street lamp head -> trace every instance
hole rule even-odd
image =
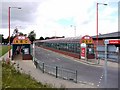
[[[18,9],[23,9],[20,7],[18,7]]]
[[[96,3],[99,4],[106,5],[108,4],[102,3]]]
[[[108,4],[104,4],[102,5],[106,5]]]

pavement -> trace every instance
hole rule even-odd
[[[19,70],[24,73],[27,73],[28,74],[39,82],[43,82],[41,83],[51,85],[54,87],[59,88],[61,87],[62,88],[97,88],[91,85],[89,85],[82,83],[76,83],[69,81],[57,78],[50,75],[42,72],[41,70],[37,69],[36,69],[35,65],[34,65],[32,60],[21,60],[23,61],[17,60],[19,61],[14,61],[16,62],[16,66],[15,67],[17,68],[18,63],[20,68],[19,69]]]
[[[69,88],[98,88],[97,86],[86,83],[81,83],[83,82],[76,83],[69,81],[57,78],[50,75],[42,72],[41,70],[37,69],[36,69],[35,65],[34,65],[32,60],[13,60],[15,61],[11,61],[16,63],[15,66],[17,68],[16,64],[17,65],[19,64],[20,69],[19,67],[19,70],[23,73],[24,73],[28,74],[39,82],[42,82],[43,84],[47,84],[46,83],[55,87],[60,88],[58,87]],[[116,67],[116,65],[119,65],[113,62],[109,62],[108,60],[108,65],[111,67]],[[7,52],[4,56],[0,57],[0,59],[1,61],[3,57],[5,60],[8,56],[8,53]],[[101,62],[99,66],[103,65],[104,63],[105,62],[101,60]]]

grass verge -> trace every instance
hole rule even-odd
[[[4,55],[4,54],[8,52],[8,46],[7,45],[4,45],[0,46],[0,57]]]
[[[44,90],[47,90],[47,88],[52,88],[49,90],[56,90],[56,89],[49,85],[48,84],[44,85],[42,83],[38,82],[32,78],[30,77],[32,76],[21,73],[17,70],[15,69],[13,65],[7,64],[6,63],[2,61],[2,87],[3,89],[12,88],[25,88],[23,89],[32,88],[44,88]]]

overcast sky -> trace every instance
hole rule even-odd
[[[120,0],[23,0],[17,0],[17,3],[16,0],[2,0],[0,3],[3,6],[0,7],[0,11],[2,10],[1,14],[2,12],[2,25],[0,25],[0,34],[4,34],[4,38],[8,36],[8,7],[21,7],[22,9],[20,10],[16,8],[11,8],[11,21],[11,36],[15,27],[17,27],[19,31],[24,33],[27,34],[32,30],[34,30],[35,31],[37,36],[36,38],[38,38],[42,36],[45,37],[50,36],[48,37],[55,36],[62,36],[71,37],[75,36],[75,32],[74,27],[70,27],[72,26],[76,26],[76,36],[92,35],[96,35],[96,4],[97,2],[102,3],[106,3],[109,5],[105,6],[101,4],[100,3],[98,8],[99,22],[99,33],[103,34],[107,33],[114,32],[118,31],[118,1]]]

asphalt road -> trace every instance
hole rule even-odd
[[[74,58],[66,57],[60,54],[47,50],[37,47],[36,46],[35,53],[35,58],[39,60],[44,62],[46,64],[53,66],[57,66],[67,68],[73,70],[77,70],[78,74],[78,82],[82,82],[92,84],[90,85],[94,85],[101,88],[104,88],[105,83],[104,82],[104,68],[103,66],[99,67],[94,66],[96,65],[93,66],[92,64],[92,66],[88,64],[88,65],[78,62],[74,61]],[[108,67],[108,72],[107,87],[110,88],[118,88],[118,68],[114,68]]]

